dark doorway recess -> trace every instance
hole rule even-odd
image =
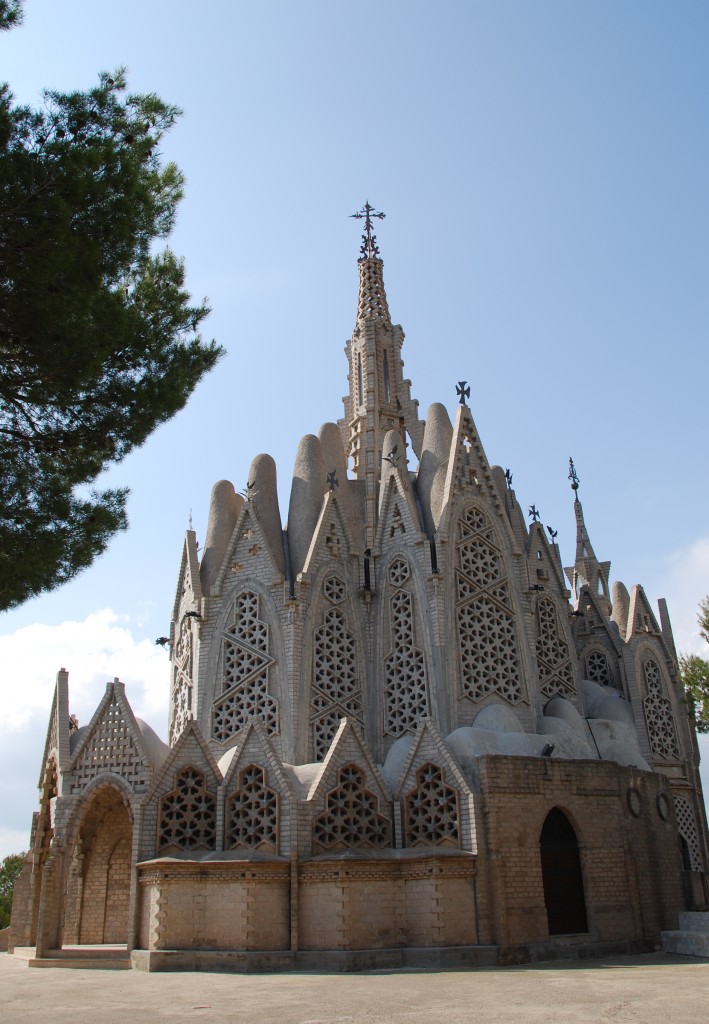
[[[587,917],[580,858],[576,834],[569,820],[561,810],[554,808],[549,813],[541,830],[540,844],[544,895],[548,919],[549,935],[580,933],[588,931]]]

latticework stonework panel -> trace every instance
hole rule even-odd
[[[680,755],[676,729],[670,701],[664,697],[661,671],[656,661],[649,659],[644,662],[643,669],[647,693],[643,705],[653,757],[664,760],[678,760]]]
[[[684,797],[674,796],[674,804],[679,834],[686,840],[689,853],[692,870],[701,871],[703,867],[699,835],[695,815],[690,803]]]
[[[489,518],[480,508],[467,509],[460,520],[458,530],[456,587],[458,639],[459,645],[462,694],[476,702],[495,692],[513,704],[523,699],[514,618],[511,606],[503,559]]]
[[[406,590],[396,590],[390,600],[390,611],[392,651],[385,659],[385,668],[387,715],[386,732],[396,737],[415,730],[418,723],[427,713],[426,671],[423,652],[414,645],[414,631],[412,597]]]
[[[171,704],[171,716],[169,734],[169,741],[170,747],[174,745],[184,729],[186,723],[192,716],[192,687],[188,678],[183,675],[177,666],[174,670]]]
[[[591,681],[599,684],[616,688],[620,688],[619,682],[611,669],[607,654],[596,647],[586,653],[584,658],[585,668],[585,678]]]
[[[94,778],[103,771],[110,771],[121,776],[132,786],[146,784],[148,777],[147,763],[137,747],[127,722],[124,718],[120,707],[114,694],[95,730],[90,736],[75,765],[71,789],[72,793],[79,792]]]
[[[328,851],[339,848],[366,847],[383,848],[392,846],[392,822],[379,812],[379,801],[376,795],[367,790],[365,771],[355,764],[349,764],[338,771],[338,785],[327,794],[325,811],[313,820],[313,837],[316,844]]]
[[[159,822],[158,849],[162,850],[168,847],[176,847],[183,850],[191,850],[201,848],[209,850],[215,848],[216,826],[216,796],[208,791],[203,773],[193,767],[186,767],[176,774],[174,789],[161,798],[159,809]]]
[[[403,586],[410,576],[410,568],[408,562],[402,558],[396,558],[391,564],[389,568],[389,582],[394,586],[398,587]]]
[[[348,630],[346,620],[342,611],[332,607],[324,611],[322,623],[314,632],[313,655],[313,668],[310,712],[313,750],[315,760],[322,760],[328,750],[341,719],[345,717],[353,717],[362,724],[361,689],[357,671],[356,645],[354,635]]]
[[[404,824],[405,842],[407,846],[444,844],[459,846],[458,792],[444,782],[443,769],[428,762],[416,772],[416,787],[406,795],[404,803]]]
[[[266,785],[266,773],[260,766],[252,764],[244,768],[238,775],[237,789],[226,800],[226,848],[231,849],[241,848],[256,849],[260,848],[278,853],[278,794]]]
[[[536,652],[541,692],[549,698],[555,695],[568,696],[575,694],[573,674],[570,657],[570,648],[562,636],[556,608],[553,602],[547,598],[541,598],[538,603],[537,614],[538,637],[536,641]]]
[[[222,743],[244,728],[250,718],[256,716],[262,719],[269,733],[274,734],[279,732],[279,715],[278,700],[270,693],[270,673],[274,660],[270,652],[269,627],[260,617],[259,596],[253,592],[244,591],[235,599],[231,623],[224,632],[222,638],[222,695],[215,702],[212,715],[212,736]]]

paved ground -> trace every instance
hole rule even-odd
[[[34,969],[0,953],[0,1020],[5,1024],[151,1024],[193,1022],[204,1024],[452,1024],[463,1022],[474,1024],[538,1024],[557,1021],[566,1024],[705,1024],[709,1019],[709,961],[658,953],[605,960],[489,970],[378,972],[345,975],[307,974],[237,975],[198,973],[147,974],[129,971]]]

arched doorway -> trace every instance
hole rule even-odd
[[[82,944],[127,943],[131,869],[132,825],[130,813],[119,791],[111,785],[99,789],[91,800],[80,827],[74,860],[75,880],[76,916],[75,940]]]
[[[587,916],[580,857],[577,838],[573,827],[564,813],[559,808],[553,808],[548,815],[541,830],[540,845],[544,895],[550,935],[581,933],[588,931]]]

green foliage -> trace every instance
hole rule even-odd
[[[21,23],[23,16],[23,0],[0,0],[0,30],[4,30],[9,29]]]
[[[126,528],[126,490],[88,491],[97,474],[141,444],[157,426],[180,410],[202,376],[217,362],[222,349],[199,338],[198,327],[209,310],[204,304],[192,305],[184,287],[184,264],[170,251],[155,252],[154,242],[170,233],[184,180],[173,163],[161,165],[157,146],[180,112],[154,95],[125,95],[125,73],[100,74],[98,87],[86,92],[46,92],[42,110],[14,105],[8,87],[0,87],[0,574],[0,609],[6,609],[71,578],[103,551],[114,532]],[[9,18],[13,4],[3,4],[0,18]]]
[[[696,655],[683,655],[679,658],[681,675],[687,698],[692,702],[696,728],[699,733],[709,733],[709,662]]]
[[[5,856],[0,867],[0,929],[7,927],[10,923],[12,906],[14,883],[22,868],[27,854],[21,853]]]
[[[692,703],[697,731],[701,733],[709,733],[709,662],[698,655],[691,655],[681,654],[679,659],[681,676],[688,700]],[[700,601],[698,620],[702,637],[709,643],[709,596]]]

